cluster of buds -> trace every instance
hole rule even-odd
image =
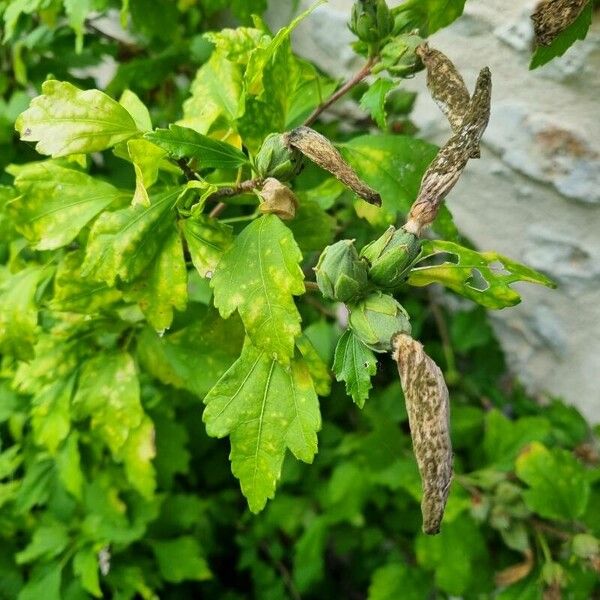
[[[362,41],[369,44],[376,44],[386,38],[392,33],[394,26],[394,18],[389,8],[384,0],[357,0],[353,6],[351,20],[349,26],[352,32]]]
[[[403,307],[390,295],[383,292],[392,292],[401,285],[420,250],[420,243],[416,236],[403,230],[390,227],[381,237],[364,247],[359,257],[352,240],[342,240],[326,248],[321,255],[315,270],[317,283],[324,297],[347,304],[350,312],[350,326],[363,343],[376,352],[387,352],[391,350],[393,338],[400,333],[410,333],[409,317]]]

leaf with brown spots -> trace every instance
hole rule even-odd
[[[260,349],[266,351],[269,356],[285,364],[289,363],[294,353],[294,341],[300,333],[300,316],[292,297],[304,293],[303,274],[299,265],[302,259],[302,254],[297,245],[290,230],[274,215],[269,214],[256,219],[241,232],[221,259],[211,283],[214,293],[214,303],[223,318],[228,318],[234,311],[238,310],[250,339]]]
[[[408,335],[400,334],[393,339],[394,348],[393,357],[397,364],[405,399],[414,451],[422,481],[423,495],[421,506],[423,517],[423,531],[428,534],[435,534],[439,532],[452,478],[452,453],[449,420],[449,396],[447,387],[440,369],[424,351],[423,346]]]

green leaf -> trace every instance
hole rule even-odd
[[[427,36],[432,34],[436,31],[449,25],[462,15],[466,0],[409,0],[393,11],[395,14],[407,11],[415,16],[422,36]]]
[[[153,425],[146,416],[141,405],[139,383],[134,361],[129,354],[120,352],[98,354],[84,364],[81,373],[78,388],[73,401],[73,409],[79,418],[91,417],[91,430],[107,445],[115,459],[124,463],[130,483],[144,496],[151,496],[154,486],[154,474],[151,461],[155,454]]]
[[[294,353],[294,341],[300,332],[300,317],[292,296],[304,293],[303,274],[299,266],[302,256],[289,229],[274,215],[264,215],[254,221],[241,232],[229,250],[225,253],[211,282],[214,293],[214,303],[224,318],[229,317],[234,311],[238,310],[250,339],[260,349],[267,351],[269,355],[283,363],[288,363]]]
[[[139,131],[144,132],[152,130],[152,120],[148,109],[138,96],[132,91],[127,89],[122,94],[119,100],[119,102],[133,118]]]
[[[331,375],[326,363],[322,359],[310,340],[306,335],[302,334],[296,339],[296,344],[305,361],[313,382],[316,391],[319,396],[328,396],[331,391]]]
[[[397,86],[393,81],[383,78],[379,78],[376,82],[369,86],[369,88],[363,95],[360,101],[360,107],[371,115],[381,130],[387,129],[386,120],[387,116],[385,108],[387,95]]]
[[[70,412],[70,406],[74,382],[72,378],[67,380],[57,380],[46,387],[32,399],[31,420],[33,435],[36,444],[46,447],[51,454],[55,454],[59,446],[69,433],[71,425]]]
[[[534,270],[495,252],[478,252],[448,241],[436,240],[427,240],[423,244],[421,257],[409,274],[408,284],[419,287],[439,282],[452,290],[488,308],[499,309],[518,304],[521,300],[520,294],[511,288],[510,284],[520,281],[535,283],[552,288],[556,286],[550,279]],[[437,257],[437,255],[451,255],[453,260],[446,259],[442,263],[420,266],[423,261]]]
[[[38,310],[35,300],[35,296],[39,282],[44,274],[44,269],[32,266],[7,277],[0,271],[3,280],[0,286],[0,352],[23,359],[33,358],[33,346],[36,339],[38,315]]]
[[[80,54],[83,48],[84,26],[85,20],[87,16],[92,10],[92,5],[91,0],[63,0],[66,14],[69,20],[69,24],[76,34],[76,43],[75,45],[76,53]]]
[[[294,236],[295,241],[304,253],[322,251],[324,247],[330,244],[333,240],[336,227],[336,220],[326,212],[316,201],[305,199],[300,203],[294,219],[289,222],[289,226]]]
[[[265,48],[271,41],[272,37],[260,29],[249,27],[239,27],[234,29],[230,28],[226,28],[219,31],[206,33],[204,37],[215,45],[216,51],[218,53],[231,62],[245,66],[248,62],[252,53],[258,48]]]
[[[171,124],[168,129],[159,129],[145,134],[145,138],[167,151],[172,156],[178,159],[185,158],[193,158],[198,160],[201,168],[212,168],[234,169],[248,164],[248,159],[242,152],[230,144],[210,138],[192,129]]]
[[[29,563],[37,560],[42,557],[46,559],[50,559],[59,555],[65,548],[69,542],[69,538],[66,526],[58,522],[54,522],[48,525],[42,525],[36,529],[30,542],[22,551],[16,554],[16,562],[19,564]]]
[[[21,195],[9,203],[8,207],[21,233],[39,250],[51,250],[70,244],[88,223],[111,204],[123,198],[124,194],[113,186],[78,170],[63,167],[49,161],[32,163],[17,167],[9,167],[8,172],[15,175],[15,186]]]
[[[508,470],[512,469],[514,461],[521,450],[528,444],[535,441],[546,441],[550,435],[551,429],[549,421],[541,416],[522,417],[514,421],[510,420],[498,410],[494,409],[488,412],[485,417],[485,430],[483,448],[489,462],[501,469]]]
[[[151,544],[161,574],[166,581],[173,583],[178,583],[191,580],[202,581],[210,579],[212,575],[205,559],[202,555],[200,547],[196,539],[190,536],[183,536],[172,540],[156,541]]]
[[[539,442],[533,442],[521,453],[516,462],[516,475],[530,487],[522,494],[529,508],[543,517],[562,521],[576,519],[582,515],[586,508],[590,492],[590,487],[585,469],[570,452],[557,448],[549,449]]]
[[[176,228],[172,225],[172,231],[168,234],[149,269],[132,285],[129,293],[135,297],[148,321],[155,330],[162,332],[171,326],[173,319],[173,310],[184,311],[187,305],[187,271],[181,239]]]
[[[218,52],[214,52],[208,62],[200,68],[191,87],[191,96],[184,104],[184,117],[180,124],[193,129],[201,133],[206,134],[217,119],[222,118],[228,124],[232,125],[243,110],[242,90],[242,71],[241,66],[231,62]]]
[[[36,149],[39,153],[56,157],[80,153],[90,153],[104,150],[132,137],[139,134],[135,121],[123,106],[99,90],[91,90],[81,91],[70,83],[53,80],[43,82],[42,95],[33,99],[28,109],[18,117],[15,126],[23,141],[37,141]]]
[[[344,381],[346,385],[346,392],[361,409],[365,402],[369,395],[369,391],[372,387],[371,378],[377,372],[377,362],[374,353],[348,328],[339,340],[335,350],[333,369],[337,381]]]
[[[61,584],[61,566],[57,563],[50,563],[52,564],[39,566],[30,576],[26,584],[21,590],[16,600],[40,600],[41,597],[45,600],[61,600],[60,588]]]
[[[82,491],[84,480],[83,473],[81,469],[81,460],[78,442],[79,437],[76,431],[72,431],[67,438],[65,443],[59,452],[56,457],[56,462],[58,475],[66,490],[76,498],[81,500]]]
[[[167,218],[165,214],[173,208],[181,192],[180,187],[156,195],[151,200],[151,206],[133,206],[117,211],[103,213],[92,228],[87,246],[85,260],[81,269],[82,276],[86,277],[90,276],[97,280],[106,282],[109,286],[113,286],[118,276],[124,281],[131,281],[140,276],[154,258],[172,229],[174,220]]]
[[[188,245],[189,251],[194,265],[201,277],[212,277],[224,253],[232,244],[234,239],[231,227],[213,218],[201,214],[181,221],[182,230]]]
[[[404,600],[421,600],[430,596],[431,592],[431,582],[424,572],[400,562],[389,564],[379,568],[373,574],[370,586],[368,592],[368,600],[396,600],[401,597]]]
[[[242,491],[247,499],[251,511],[257,513],[265,506],[267,499],[273,498],[287,447],[300,460],[311,463],[317,450],[317,433],[321,424],[318,401],[308,369],[303,360],[293,360],[288,368],[284,368],[264,351],[247,342],[240,357],[207,395],[204,401],[206,406],[203,416],[209,436],[220,438],[230,434],[232,472],[240,480]]]
[[[538,46],[533,55],[529,67],[531,69],[535,69],[564,54],[577,40],[581,40],[585,38],[591,25],[594,7],[594,2],[590,1],[574,22],[565,29],[547,46]]]
[[[210,309],[203,317],[173,334],[161,337],[149,330],[144,330],[138,340],[138,353],[141,364],[153,376],[165,384],[189,391],[199,396],[204,396],[240,354],[244,337],[244,330],[239,318],[221,319],[216,310]]]
[[[102,598],[102,592],[100,586],[98,568],[98,558],[97,554],[91,546],[78,550],[73,559],[73,573],[80,578],[83,588],[95,597]]]
[[[127,146],[128,154],[133,164],[136,177],[136,187],[132,204],[137,205],[149,206],[151,203],[148,193],[148,189],[155,184],[158,178],[159,170],[167,152],[161,148],[144,139],[132,139],[127,142]]]
[[[19,18],[23,14],[32,14],[39,10],[44,4],[46,0],[12,0],[11,2],[5,3],[2,7],[4,11],[3,20],[4,18],[4,34],[3,41],[6,42],[13,37]]]
[[[338,146],[343,156],[364,180],[381,194],[384,209],[393,213],[400,212],[406,215],[417,196],[424,173],[438,151],[432,144],[407,136],[385,134],[374,136],[368,135],[360,136]]]

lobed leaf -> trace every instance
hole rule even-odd
[[[317,439],[316,432],[320,429],[321,421],[317,396],[306,363],[300,359],[293,359],[288,369],[282,366],[266,352],[254,346],[247,340],[239,358],[217,383],[204,400],[206,406],[203,417],[209,435],[213,437],[230,436],[232,473],[240,480],[242,491],[247,499],[251,511],[256,513],[263,509],[268,499],[274,497],[276,483],[280,476],[286,449],[290,450],[298,460],[311,463],[317,451]]]
[[[300,317],[292,296],[304,293],[303,274],[299,265],[302,255],[289,229],[275,215],[264,215],[254,221],[241,232],[221,260],[211,283],[214,293],[214,303],[224,318],[229,317],[234,311],[238,310],[248,334],[254,345],[286,365],[294,354],[294,340],[300,333]]]
[[[550,279],[534,270],[494,252],[478,252],[448,241],[436,240],[428,240],[423,243],[422,257],[410,273],[408,280],[409,285],[420,287],[434,283],[440,283],[452,290],[488,308],[499,309],[518,304],[521,300],[520,294],[511,288],[510,284],[519,281],[524,281],[552,287],[556,286]],[[423,261],[445,255],[451,255],[455,260],[446,259],[440,264],[419,266]],[[494,265],[500,265],[499,269]]]
[[[58,157],[81,153],[90,153],[105,150],[140,133],[133,118],[123,106],[99,90],[81,90],[67,82],[48,80],[42,84],[42,95],[33,99],[28,109],[17,118],[15,126],[23,141],[35,141],[37,153]]]

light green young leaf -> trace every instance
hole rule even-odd
[[[8,207],[21,233],[39,250],[52,250],[66,245],[72,242],[83,228],[97,215],[111,204],[124,197],[123,193],[110,184],[77,170],[63,167],[51,161],[30,163],[24,166],[11,166],[6,170],[15,176],[15,186],[21,195],[9,203]]]
[[[56,463],[58,476],[67,491],[73,495],[76,499],[81,499],[84,480],[83,473],[81,467],[81,460],[78,442],[79,436],[77,431],[72,431],[67,438],[63,446],[58,453],[56,457]]]
[[[76,34],[76,40],[75,49],[78,54],[82,51],[83,47],[84,32],[85,30],[84,26],[85,20],[88,15],[92,10],[92,4],[90,0],[63,0],[65,11],[69,20],[69,24]]]
[[[212,168],[234,169],[247,164],[249,160],[241,151],[229,144],[206,136],[192,129],[171,124],[168,129],[159,129],[145,134],[145,138],[162,148],[175,158],[194,158],[198,160],[201,168]]]
[[[247,65],[251,55],[257,48],[264,48],[268,46],[271,41],[272,37],[260,29],[248,27],[239,27],[234,29],[230,28],[226,28],[219,31],[206,33],[204,37],[216,46],[215,51],[230,61],[243,66]]]
[[[66,253],[58,265],[54,279],[53,289],[54,293],[50,305],[51,309],[57,311],[74,312],[84,314],[93,314],[105,309],[109,308],[121,299],[122,295],[120,291],[110,287],[105,283],[82,278],[80,270],[84,258],[83,250]]]
[[[15,29],[19,19],[22,14],[32,14],[39,10],[44,4],[46,0],[14,0],[8,2],[8,6],[3,6],[4,12],[3,16],[4,24],[4,34],[3,41],[6,42],[14,35]]]
[[[300,317],[292,296],[304,293],[303,274],[299,265],[302,255],[289,229],[274,215],[264,215],[254,221],[241,232],[229,250],[225,253],[211,282],[214,293],[214,303],[224,318],[228,317],[237,309],[253,344],[286,365],[294,354],[294,341],[300,332]]]
[[[71,425],[70,412],[70,405],[73,392],[74,382],[71,378],[67,380],[59,379],[44,388],[32,398],[31,422],[34,440],[39,445],[47,448],[51,454],[55,454],[59,446],[69,433]]]
[[[174,539],[155,541],[151,544],[161,574],[166,581],[173,583],[180,583],[184,581],[204,581],[210,579],[212,575],[196,538],[189,536],[182,536]]]
[[[549,449],[539,442],[533,442],[521,453],[516,462],[516,475],[530,487],[524,493],[524,498],[529,508],[545,518],[562,521],[576,519],[582,515],[586,508],[590,492],[590,486],[584,466],[575,458],[571,452],[557,448]]]
[[[119,102],[133,118],[139,131],[143,132],[152,131],[152,120],[148,109],[138,96],[133,92],[129,90],[125,90],[120,97]]]
[[[306,363],[302,360],[293,360],[288,368],[284,368],[264,351],[257,348],[247,341],[239,358],[223,376],[204,399],[206,406],[203,416],[209,436],[216,437],[230,436],[232,472],[240,481],[243,494],[247,499],[251,511],[257,513],[263,509],[268,499],[274,497],[276,483],[280,476],[286,449],[290,450],[298,460],[311,463],[317,451],[317,432],[321,425],[318,401]]]
[[[387,115],[385,108],[387,95],[397,86],[393,81],[383,78],[378,78],[363,95],[360,101],[360,107],[371,115],[381,130],[385,130]]]
[[[175,226],[165,239],[157,255],[148,270],[132,285],[131,292],[138,302],[149,323],[155,330],[162,332],[170,327],[173,319],[173,310],[184,311],[187,304],[187,272],[181,239]]]
[[[163,160],[168,154],[165,150],[144,139],[132,139],[127,142],[127,150],[134,167],[136,178],[136,186],[132,205],[150,206],[150,199],[148,193],[148,189],[157,182],[160,167]]]
[[[33,347],[36,337],[38,310],[35,300],[35,296],[39,282],[45,271],[39,267],[31,266],[15,274],[6,276],[4,272],[0,271],[0,276],[4,279],[0,285],[0,352],[25,360],[33,358]]]
[[[66,526],[58,521],[47,525],[41,525],[34,531],[32,539],[29,543],[21,552],[17,553],[15,557],[17,564],[24,564],[32,562],[42,557],[49,559],[53,558],[60,554],[68,544],[69,538]]]
[[[73,559],[73,572],[80,580],[83,588],[94,597],[101,598],[102,594],[99,581],[99,575],[98,556],[93,547],[87,546],[77,551]]]
[[[550,279],[534,270],[495,252],[478,252],[448,241],[436,240],[429,240],[423,243],[422,257],[410,273],[408,283],[415,286],[420,287],[434,283],[440,283],[460,294],[488,308],[499,309],[518,304],[521,300],[520,295],[510,287],[511,282],[524,281],[544,285],[552,288],[556,286]],[[436,257],[436,255],[452,255],[453,260],[446,259],[443,263],[423,266],[419,266],[424,260]],[[495,267],[499,263],[499,268]]]
[[[243,108],[242,91],[242,67],[229,61],[220,52],[214,52],[208,62],[200,68],[191,87],[191,96],[184,104],[184,118],[179,124],[193,129],[201,133],[206,134],[214,123],[221,117],[232,126]]]
[[[172,334],[161,337],[146,329],[138,339],[138,357],[144,369],[163,383],[181,389],[185,389],[201,397],[205,395],[240,354],[244,337],[244,329],[237,316],[226,320],[221,319],[216,310],[212,307],[197,321]]]
[[[187,242],[192,261],[201,277],[212,277],[224,253],[232,244],[234,239],[231,227],[205,215],[201,215],[183,220],[181,224],[183,233]]]
[[[37,141],[36,149],[39,153],[56,157],[80,153],[90,153],[107,149],[140,133],[133,118],[123,106],[99,90],[81,90],[69,83],[50,79],[42,84],[42,95],[33,99],[28,109],[17,118],[15,126],[23,141]]]
[[[372,387],[371,378],[377,372],[377,361],[374,353],[348,328],[339,340],[335,350],[333,369],[337,381],[344,381],[346,385],[346,391],[361,409],[369,395],[369,391]]]
[[[80,271],[83,277],[90,276],[99,281],[104,281],[112,287],[118,277],[127,282],[133,281],[142,274],[154,258],[172,229],[174,216],[170,219],[168,214],[174,206],[181,192],[181,188],[176,188],[153,196],[150,207],[134,206],[114,212],[107,212],[101,215],[92,228],[87,246],[85,260]]]
[[[529,67],[531,69],[537,68],[549,62],[553,59],[562,55],[577,41],[585,38],[591,25],[594,8],[594,2],[590,1],[574,22],[557,35],[550,45],[546,46],[538,46],[533,55]]]

